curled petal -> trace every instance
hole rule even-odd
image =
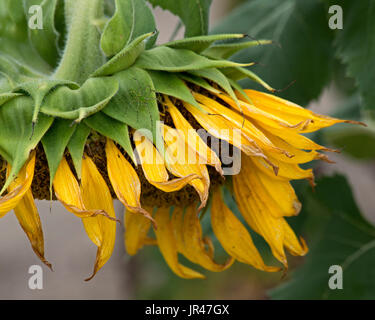
[[[144,245],[153,243],[155,241],[147,236],[151,226],[151,220],[141,215],[125,210],[124,218],[125,224],[125,228],[124,241],[126,250],[128,254],[132,256],[136,254]],[[152,208],[148,210],[152,213]]]
[[[214,195],[211,212],[211,221],[213,230],[216,236],[227,253],[240,262],[251,265],[260,270],[271,272],[280,271],[279,267],[266,266],[262,258],[254,244],[249,233],[239,220],[223,202],[221,196],[220,191],[214,193]]]
[[[88,210],[103,210],[111,217],[115,219],[115,213],[112,199],[109,188],[93,162],[89,157],[85,156],[82,163],[82,179],[81,190],[83,202],[85,206]],[[115,240],[116,226],[116,222],[111,220],[104,216],[98,215],[99,216],[84,218],[82,219],[86,232],[90,238],[98,248],[93,274],[86,281],[92,279],[98,271],[109,259],[113,251]]]
[[[226,270],[233,264],[234,260],[233,258],[229,258],[224,264],[219,264],[214,261],[214,256],[213,247],[206,248],[206,243],[211,241],[203,238],[202,230],[197,212],[195,206],[191,206],[187,208],[184,216],[181,208],[175,209],[172,220],[174,225],[176,224],[180,226],[175,229],[179,234],[179,240],[177,240],[179,251],[188,259],[194,263],[198,264],[210,271],[219,272]]]
[[[141,207],[140,201],[141,191],[141,186],[139,178],[136,172],[130,163],[125,158],[115,145],[112,140],[107,139],[106,148],[107,163],[108,175],[114,190],[118,198],[129,211],[143,215],[152,221],[154,220],[149,213]]]
[[[187,175],[187,176],[171,180],[169,180],[169,176],[165,166],[164,161],[157,149],[154,146],[147,138],[142,136],[139,132],[135,132],[134,136],[134,140],[136,145],[137,152],[141,163],[143,172],[145,176],[149,183],[153,185],[157,188],[165,192],[174,192],[180,190],[188,184],[199,177],[198,175],[194,174]]]
[[[201,279],[205,277],[201,274],[191,269],[180,264],[178,260],[178,250],[176,240],[169,213],[169,208],[159,208],[156,213],[155,216],[156,223],[158,224],[158,228],[155,232],[158,245],[161,252],[165,260],[173,272],[179,276],[183,278],[190,279],[199,278]]]
[[[60,163],[53,182],[53,185],[56,198],[61,202],[68,211],[76,215],[77,217],[81,218],[94,217],[92,216],[102,215],[112,220],[116,220],[114,218],[109,216],[104,210],[87,210],[84,204],[80,187],[66,159],[64,157]]]
[[[9,191],[9,193],[2,197],[0,197],[0,218],[6,215],[9,211],[13,210],[25,195],[31,186],[34,174],[35,162],[35,151],[33,151],[30,156],[28,161],[21,170],[18,175],[12,183],[13,187]],[[7,172],[10,172],[10,165],[8,165]]]

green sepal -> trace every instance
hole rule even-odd
[[[210,92],[214,93],[215,94],[219,94],[220,92],[219,90],[210,85],[207,81],[200,77],[192,75],[191,73],[180,73],[178,76],[182,79],[186,81],[201,87],[205,89]]]
[[[84,123],[93,130],[106,137],[118,143],[128,154],[134,163],[136,162],[130,139],[127,125],[108,116],[101,112],[99,112],[94,115],[84,120]]]
[[[232,99],[238,104],[238,100],[237,97],[234,92],[230,83],[227,78],[222,72],[217,69],[213,68],[209,68],[211,69],[194,70],[189,72],[192,74],[196,76],[208,79],[216,83],[229,94]]]
[[[197,53],[200,53],[210,47],[214,42],[218,41],[236,39],[242,39],[247,36],[243,34],[219,34],[215,35],[206,35],[187,38],[173,41],[163,44],[165,46],[177,49],[185,49],[193,51]]]
[[[238,67],[233,67],[224,69],[223,72],[226,76],[236,81],[238,81],[247,78],[258,83],[268,90],[268,91],[275,92],[276,90],[274,89],[253,72],[245,68],[240,67],[236,66]]]
[[[144,34],[133,40],[130,44],[125,46],[122,50],[106,63],[101,67],[93,73],[92,77],[105,76],[114,74],[121,71],[125,70],[131,66],[145,49],[145,40],[151,37],[156,33],[152,33]]]
[[[82,160],[86,143],[88,137],[92,130],[83,123],[77,125],[76,129],[71,138],[67,146],[73,162],[78,179],[81,180],[82,166]]]
[[[38,122],[34,128],[34,133],[32,127],[33,103],[32,98],[22,96],[11,100],[5,104],[0,109],[0,121],[1,125],[0,130],[0,154],[7,162],[11,164],[12,169],[0,193],[0,195],[8,188],[10,183],[12,182],[28,159],[30,153],[37,145],[51,125],[53,121],[53,118],[47,116],[41,115]]]
[[[41,105],[46,95],[51,91],[57,87],[66,85],[71,89],[79,89],[79,85],[71,81],[64,80],[44,79],[36,79],[32,81],[25,82],[13,89],[13,92],[18,93],[26,92],[28,94],[33,98],[34,102],[33,116],[32,121],[34,125],[37,121],[38,115],[39,114]]]
[[[23,94],[15,93],[1,93],[0,96],[0,107],[7,102],[14,98],[22,95]]]
[[[85,118],[103,109],[116,94],[118,92],[119,86],[118,81],[114,78],[90,78],[83,84],[81,88],[77,90],[73,90],[67,87],[60,87],[58,88],[47,96],[41,107],[41,112],[47,115],[72,120],[79,122]]]
[[[159,71],[147,71],[153,81],[156,92],[170,96],[172,96],[178,99],[186,102],[200,109],[199,105],[191,93],[190,89],[187,86],[184,81],[183,81],[176,75],[172,73],[165,72]]]
[[[137,67],[149,70],[154,70],[174,72],[180,72],[210,68],[220,68],[244,66],[248,64],[239,64],[231,61],[221,60],[211,60],[192,51],[184,49],[175,49],[165,46],[161,46],[144,52],[138,59],[135,64]]]
[[[41,141],[45,152],[48,164],[50,176],[50,191],[52,196],[52,186],[54,178],[60,163],[62,159],[66,148],[76,128],[76,124],[72,125],[71,121],[63,119],[55,119],[51,127],[44,136]]]
[[[215,59],[228,59],[234,55],[238,52],[242,51],[242,50],[261,45],[265,45],[272,44],[272,41],[268,40],[252,40],[254,41],[249,41],[236,43],[222,44],[214,45],[206,49],[202,52],[202,54],[208,57]]]
[[[134,67],[132,67],[113,76],[114,79],[117,79],[120,85],[118,94],[113,98],[103,110],[105,114],[119,121],[124,123],[137,130],[140,129],[147,129],[152,133],[153,139],[158,148],[162,147],[162,143],[158,138],[157,122],[160,120],[154,85],[151,78],[147,72],[141,69]]]

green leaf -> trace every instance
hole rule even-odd
[[[208,57],[215,59],[228,59],[238,52],[250,48],[262,45],[267,45],[272,43],[272,41],[268,40],[254,40],[252,41],[240,42],[238,43],[220,44],[212,46],[203,51],[203,54]]]
[[[315,194],[311,190],[307,196],[305,206],[311,216],[315,215],[321,227],[321,237],[315,244],[308,254],[304,265],[295,271],[290,280],[271,291],[271,298],[276,299],[375,299],[375,280],[372,267],[375,257],[375,228],[363,218],[353,198],[352,192],[346,180],[342,175],[319,179]],[[328,282],[332,274],[327,273],[332,265],[341,266],[343,271],[343,290],[330,290]]]
[[[280,45],[253,47],[235,55],[236,61],[254,61],[260,63],[251,69],[276,89],[284,89],[294,81],[296,81],[292,86],[280,93],[281,96],[302,105],[306,105],[310,101],[318,97],[324,87],[328,84],[333,67],[333,31],[329,28],[327,18],[327,9],[323,1],[309,0],[286,0],[282,1],[266,0],[255,0],[246,2],[237,8],[217,26],[213,30],[213,34],[227,32],[250,34],[254,39],[269,39]],[[251,81],[243,80],[242,87],[249,87],[253,85]]]
[[[86,143],[88,137],[91,131],[89,127],[88,127],[83,123],[81,123],[77,125],[76,129],[71,138],[68,144],[68,149],[72,159],[76,172],[77,176],[79,180],[81,179],[82,165],[82,161],[84,150]]]
[[[127,45],[117,54],[104,65],[94,72],[93,77],[111,75],[118,72],[122,71],[128,68],[133,65],[136,60],[139,56],[145,49],[145,40],[150,37],[154,35],[154,33],[149,33],[140,36],[134,40],[128,45]]]
[[[0,108],[0,121],[1,125],[0,130],[0,155],[13,166],[8,179],[0,192],[1,195],[9,186],[27,160],[29,156],[30,151],[34,149],[53,122],[53,118],[42,115],[41,116],[33,131],[32,125],[33,103],[32,99],[28,97],[19,97],[9,101]]]
[[[207,34],[209,25],[209,11],[212,0],[197,0],[193,1],[179,0],[148,0],[154,7],[159,6],[164,9],[167,10],[180,17],[185,26],[185,38]]]
[[[127,125],[108,116],[101,112],[100,112],[84,120],[84,123],[89,127],[95,131],[108,138],[113,140],[119,144],[128,154],[135,163],[136,163],[130,139]]]
[[[184,49],[175,49],[163,46],[161,46],[144,52],[138,59],[135,64],[137,67],[150,70],[156,70],[172,72],[179,72],[209,68],[221,68],[237,66],[241,66],[242,65],[230,61],[222,60],[211,60],[203,56],[197,54],[192,51]]]
[[[177,49],[185,49],[193,51],[197,53],[200,53],[211,46],[214,42],[222,40],[235,39],[242,39],[247,36],[243,34],[220,34],[216,35],[209,35],[192,37],[173,41],[164,44],[162,45]]]
[[[118,81],[114,78],[90,78],[83,84],[81,88],[77,90],[73,90],[67,87],[60,87],[58,88],[47,96],[40,109],[42,113],[56,117],[73,120],[78,123],[83,119],[103,109],[116,94],[119,88]]]
[[[36,5],[40,5],[43,13],[43,29],[34,29],[28,28],[30,42],[40,55],[50,66],[54,67],[57,61],[59,55],[58,48],[59,34],[55,28],[54,19],[55,21],[55,13],[56,7],[58,0],[23,0],[25,9],[25,13],[29,18],[28,10],[31,6]]]
[[[52,193],[52,186],[54,178],[60,163],[62,159],[66,148],[75,130],[76,125],[72,125],[71,121],[62,119],[55,119],[51,127],[44,136],[41,141],[45,152],[49,168],[50,178],[50,189]]]
[[[156,92],[171,96],[186,102],[199,108],[201,107],[199,105],[191,93],[190,90],[182,80],[176,75],[172,73],[163,72],[159,71],[148,71],[148,75],[149,74],[153,82]]]
[[[374,82],[373,75],[375,72],[375,41],[374,37],[375,29],[375,25],[373,22],[375,18],[375,4],[372,0],[354,1],[343,0],[339,1],[344,13],[344,26],[343,30],[338,30],[336,33],[335,45],[337,46],[337,55],[347,67],[347,73],[356,80],[359,90],[363,98],[363,104],[373,119],[375,119],[375,93],[373,89]]]
[[[151,11],[147,6],[144,0],[116,0],[116,11],[114,15],[108,23],[105,28],[101,38],[101,48],[107,56],[113,56],[120,52],[123,48],[127,46],[134,40],[140,36],[149,33],[154,32],[156,28],[154,17]],[[156,39],[155,37],[150,39],[149,46],[151,46],[155,43]]]
[[[113,76],[113,78],[118,80],[120,86],[118,94],[114,97],[103,111],[107,115],[121,122],[126,124],[135,129],[148,129],[152,134],[155,142],[157,138],[157,121],[159,121],[159,113],[155,91],[155,89],[151,78],[146,71],[135,67],[132,67]]]

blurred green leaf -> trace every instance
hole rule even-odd
[[[375,260],[375,227],[369,224],[362,216],[355,202],[349,184],[343,176],[336,176],[319,179],[315,194],[310,190],[305,197],[305,207],[310,216],[315,216],[315,223],[319,221],[320,229],[314,232],[315,237],[320,233],[320,238],[313,246],[307,256],[304,265],[298,269],[291,276],[290,280],[270,292],[272,299],[375,299],[375,277],[373,265]],[[343,270],[343,290],[331,290],[328,285],[329,278],[333,275],[328,272],[331,265],[340,265]]]
[[[164,9],[167,10],[180,17],[185,26],[185,37],[191,37],[196,36],[203,35],[207,34],[208,30],[209,22],[209,11],[212,0],[197,0],[193,1],[179,0],[148,0],[154,7],[159,6]]]
[[[117,54],[125,47],[138,37],[147,33],[154,32],[156,28],[153,14],[146,4],[145,0],[116,0],[116,10],[114,15],[107,24],[101,38],[101,45],[102,49],[107,56],[112,56]],[[151,45],[155,42],[156,38],[152,38]]]
[[[275,42],[275,46],[261,46],[248,49],[234,56],[235,61],[247,62],[252,61],[261,63],[252,70],[277,89],[282,89],[288,86],[294,80],[295,84],[280,94],[283,97],[304,105],[318,96],[330,79],[332,68],[333,52],[332,45],[333,35],[328,26],[327,13],[324,3],[314,0],[286,0],[282,1],[272,0],[249,0],[235,10],[217,26],[213,29],[213,33],[231,32],[236,33],[246,33],[255,39],[269,39]],[[244,79],[243,86],[251,86],[252,82]]]
[[[342,7],[344,15],[344,26],[342,30],[336,30],[336,36],[335,43],[337,47],[337,55],[347,67],[347,71],[350,76],[356,79],[359,89],[364,101],[364,105],[371,115],[372,118],[375,118],[375,91],[373,90],[375,69],[375,22],[375,4],[373,0],[363,0],[359,1],[343,0],[338,1],[332,1],[332,4],[338,4]]]

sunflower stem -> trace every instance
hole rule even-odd
[[[65,0],[66,23],[68,30],[68,34],[64,51],[61,61],[54,74],[54,78],[74,81],[81,84],[99,67],[103,64],[105,60],[102,52],[100,48],[100,33],[95,22],[99,19],[103,17],[103,0]]]

